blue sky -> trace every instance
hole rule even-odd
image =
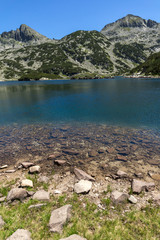
[[[140,16],[146,19],[151,19],[160,22],[160,0],[92,0],[83,0],[79,1],[75,0],[1,0],[0,5],[0,34],[4,31],[14,30],[19,27],[22,23],[26,24],[47,37],[59,39],[63,37],[68,34],[77,30],[96,30],[100,31],[107,23],[110,23],[128,14],[132,14]]]

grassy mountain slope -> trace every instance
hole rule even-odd
[[[160,52],[156,53],[150,56],[145,62],[141,64],[137,67],[131,70],[131,74],[137,74],[137,73],[141,75],[150,76],[150,75],[153,76],[160,76]]]

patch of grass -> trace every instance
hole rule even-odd
[[[160,238],[160,207],[155,208],[148,206],[141,211],[132,211],[128,213],[124,213],[123,205],[117,207],[113,209],[103,210],[99,210],[96,204],[92,203],[84,196],[82,201],[80,195],[74,194],[70,198],[66,194],[59,197],[52,197],[50,202],[45,206],[39,209],[27,209],[32,204],[38,203],[34,199],[24,203],[18,202],[15,206],[11,205],[0,205],[0,213],[6,223],[0,232],[0,239],[4,240],[19,228],[28,229],[32,234],[32,239],[41,240],[49,240],[53,239],[58,240],[61,238],[67,237],[73,234],[78,234],[83,237],[87,238],[87,240],[116,240],[120,239],[131,240],[151,240]],[[64,205],[67,204],[72,204],[72,217],[65,225],[61,234],[50,233],[48,226],[49,221],[52,210]],[[110,204],[108,199],[105,201],[106,205]]]

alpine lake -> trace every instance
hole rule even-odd
[[[72,171],[75,166],[83,169],[94,176],[106,176],[120,168],[131,173],[151,171],[158,172],[160,165],[160,79],[136,79],[117,77],[113,79],[83,80],[60,80],[19,82],[15,81],[5,82],[0,82],[0,165],[8,164],[13,166],[24,160],[34,161],[44,166],[42,170],[50,172],[58,170],[64,172],[69,170]],[[63,160],[67,160],[68,165],[62,168],[55,167],[52,161],[48,161],[48,156],[52,154],[57,154],[57,158]]]

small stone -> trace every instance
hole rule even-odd
[[[21,164],[24,168],[28,168],[34,165],[32,162],[22,162]]]
[[[74,189],[75,192],[79,194],[82,193],[87,193],[91,190],[92,186],[92,182],[91,182],[87,180],[80,180],[79,182],[75,184]]]
[[[2,228],[5,224],[5,222],[3,220],[1,214],[0,217],[0,228]]]
[[[0,203],[5,201],[6,199],[6,197],[1,197],[0,199]]]
[[[48,183],[49,182],[49,178],[46,176],[40,176],[38,180],[40,181],[38,182]]]
[[[40,166],[36,165],[37,166],[33,166],[29,168],[29,172],[32,173],[39,173],[40,171]]]
[[[122,178],[126,178],[128,176],[126,172],[119,170],[118,169],[117,173],[116,173],[118,177]]]
[[[31,236],[31,233],[27,230],[21,229],[19,229],[15,232],[8,238],[5,240],[32,240],[30,236]]]
[[[14,188],[10,190],[7,196],[7,201],[20,200],[21,200],[27,197],[28,195],[28,193],[25,189],[21,188]]]
[[[6,170],[5,173],[13,173],[17,171],[14,169],[10,170]]]
[[[28,179],[25,179],[21,181],[21,187],[33,187],[33,182],[32,181]]]
[[[137,203],[137,199],[132,195],[130,195],[128,199],[131,203],[136,204]]]
[[[26,192],[28,193],[28,196],[33,196],[35,193],[36,192],[30,191]]]
[[[43,190],[40,190],[38,191],[34,194],[32,198],[37,200],[44,201],[49,201],[50,198],[49,193]]]
[[[155,185],[153,182],[149,183],[144,181],[133,179],[132,183],[132,187],[133,193],[139,193],[143,191],[144,190],[149,191],[154,189]]]
[[[54,192],[53,190],[54,194],[59,194],[63,193],[59,190],[54,190]]]
[[[117,191],[113,191],[111,194],[111,201],[112,199],[113,203],[118,204],[124,202],[128,199],[128,194],[121,192]]]
[[[133,174],[136,176],[136,177],[141,179],[142,177],[143,179],[143,174],[140,172],[136,173]]]
[[[66,161],[64,160],[55,160],[54,163],[60,166],[66,164]]]
[[[74,171],[75,174],[78,179],[80,180],[84,179],[83,180],[95,181],[95,179],[88,174],[82,170],[77,168],[75,168]]]
[[[66,238],[60,239],[61,240],[87,240],[87,239],[80,236],[76,234],[74,234]]]
[[[8,165],[2,165],[4,166],[0,166],[0,169],[3,169],[8,167]]]
[[[53,232],[61,233],[63,228],[63,225],[70,219],[71,215],[71,210],[72,206],[70,205],[66,205],[64,206],[53,211],[52,211],[49,223],[50,231]]]
[[[27,208],[29,209],[36,208],[40,208],[44,206],[45,206],[47,205],[43,203],[41,204],[31,205]]]

